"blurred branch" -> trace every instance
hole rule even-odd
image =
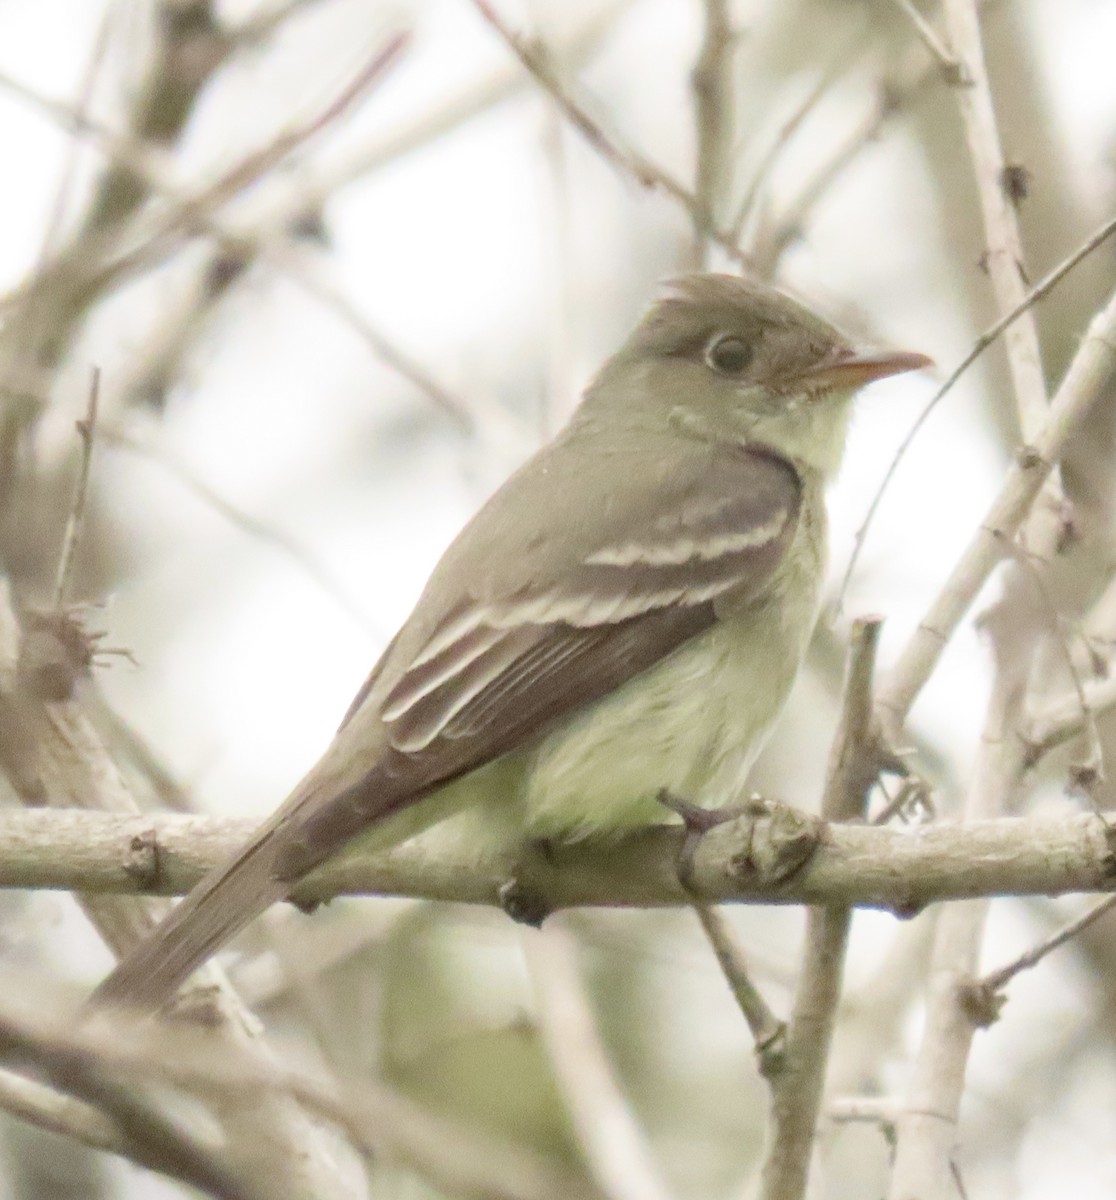
[[[987,974],[975,986],[992,995],[999,992],[1018,974],[1034,967],[1048,955],[1065,944],[1113,908],[1116,904],[1116,895],[1111,895],[1090,906],[1086,911],[1038,945],[1033,947],[1012,962]]]
[[[1047,413],[1045,424],[1031,444],[1022,447],[997,496],[940,592],[923,617],[877,697],[876,706],[883,731],[894,748],[901,744],[903,724],[913,703],[936,666],[942,652],[969,607],[1021,527],[1071,437],[1097,401],[1116,366],[1116,292],[1103,310],[1095,317],[1070,366]],[[1028,551],[1037,553],[1038,545],[1028,545]]]
[[[771,1090],[771,1128],[759,1195],[762,1200],[800,1200],[805,1195],[828,1058],[836,1017],[853,910],[843,906],[809,908],[802,965],[786,1035],[786,1048],[777,1071],[768,1077]],[[831,753],[821,805],[822,820],[834,824],[864,819],[869,794],[881,768],[879,749],[873,733],[872,688],[882,618],[862,618],[853,623],[841,714]]]
[[[317,208],[338,191],[443,136],[508,99],[534,86],[533,78],[510,63],[479,82],[471,82],[458,90],[439,89],[436,107],[411,121],[402,123],[353,153],[351,158],[334,168],[327,167],[322,175],[308,186],[292,206],[294,211]],[[552,48],[554,57],[568,61],[574,67],[580,66],[597,47],[620,13],[632,5],[632,0],[611,0],[575,27],[571,34]]]
[[[987,247],[984,262],[989,274],[1001,313],[1015,311],[1026,298],[1026,261],[983,54],[979,15],[976,0],[944,0],[944,13],[950,40],[964,75],[955,89],[965,124],[984,223]],[[1038,435],[1046,419],[1047,400],[1036,322],[1028,308],[1005,330],[1005,342],[1014,391],[1014,399],[1024,440],[1031,441]]]
[[[147,173],[148,185],[173,203],[171,215],[132,250],[102,265],[98,278],[90,285],[98,296],[122,284],[177,251],[185,240],[199,234],[214,239],[220,249],[175,318],[170,320],[129,389],[131,396],[162,399],[169,377],[200,332],[206,315],[253,263],[262,261],[300,287],[350,327],[382,362],[418,389],[467,433],[481,431],[520,444],[526,439],[523,428],[498,406],[476,397],[463,398],[444,386],[416,359],[374,326],[344,292],[293,251],[292,230],[311,208],[292,211],[251,233],[238,232],[222,222],[219,210],[254,180],[260,162],[275,156],[278,142],[243,161],[206,190],[191,198],[157,172],[138,149],[92,121],[1,76],[0,83],[12,87],[67,127],[92,136],[98,149],[113,161],[120,159]],[[0,299],[0,314],[7,308],[32,303],[53,277],[47,273]],[[283,139],[298,139],[299,133],[288,133]],[[320,115],[309,127],[321,126]]]
[[[0,1068],[0,1108],[9,1115],[97,1150],[129,1157],[127,1143],[116,1123],[110,1117],[95,1106],[58,1091],[48,1085],[26,1078],[14,1071]]]
[[[704,269],[707,263],[708,240],[717,224],[726,187],[731,182],[734,121],[733,80],[735,35],[731,25],[728,0],[702,0],[704,15],[704,34],[699,56],[692,72],[697,142],[697,163],[695,175],[695,236],[692,265],[696,269]]]
[[[0,1015],[0,1034],[10,1029],[17,1038],[50,1044],[55,1054],[92,1064],[109,1085],[134,1095],[138,1085],[181,1088],[194,1100],[211,1106],[214,1096],[236,1095],[240,1103],[297,1104],[342,1132],[365,1155],[404,1165],[447,1195],[468,1200],[606,1200],[593,1185],[541,1155],[467,1129],[425,1109],[380,1083],[339,1079],[322,1080],[258,1060],[209,1037],[205,1030],[186,1023],[117,1021],[101,1013],[95,1022],[76,1023],[61,1013],[50,1021],[23,1003],[19,1019],[11,1017],[11,1002]],[[281,1163],[273,1162],[266,1178],[273,1187],[281,1182]],[[339,1194],[325,1189],[313,1194],[317,1200]]]
[[[67,289],[81,297],[83,312],[95,298],[139,272],[158,264],[181,240],[205,226],[215,212],[268,173],[273,172],[285,159],[356,105],[391,66],[408,43],[408,34],[400,33],[391,37],[322,110],[278,135],[258,151],[251,152],[205,187],[187,194],[164,184],[174,202],[169,211],[153,220],[152,225],[141,237],[138,245],[114,257],[110,255],[117,238],[109,231],[87,239],[78,263],[64,255],[22,287],[4,297],[0,311],[27,305],[54,294],[63,278]],[[123,150],[129,142],[110,136],[97,139],[108,146],[113,157],[126,152],[139,163],[143,151]],[[149,168],[144,171],[148,182],[154,177]],[[55,341],[60,337],[58,329],[51,330]],[[75,115],[67,110],[67,118],[72,122]],[[90,123],[84,122],[83,127],[95,129]]]
[[[145,833],[139,807],[73,692],[81,676],[89,671],[88,636],[68,618],[55,616],[35,627],[35,637],[23,637],[0,580],[0,765],[18,798],[31,808],[22,815],[40,819],[52,815],[43,807],[52,805],[101,810],[68,813],[70,817],[102,817],[138,822],[132,837],[116,847],[116,865],[137,884],[159,874],[158,847]],[[296,1200],[321,1195],[324,1188],[339,1200],[359,1197],[343,1173],[348,1165],[332,1146],[327,1148],[307,1115],[288,1103],[229,1104],[220,1115],[231,1159],[240,1167],[283,1164],[283,1191],[271,1195]],[[79,886],[79,902],[107,944],[119,956],[152,930],[162,905],[85,892]],[[219,968],[210,963],[204,976],[217,997],[213,1023],[225,1042],[264,1059],[268,1050],[259,1040],[259,1027],[236,997]],[[35,688],[46,677],[54,690],[45,695]],[[48,676],[40,668],[41,659],[57,668]],[[60,682],[58,678],[61,668],[70,669]]]
[[[707,904],[694,904],[694,908],[706,937],[714,951],[721,970],[752,1035],[758,1067],[762,1076],[767,1077],[779,1070],[786,1046],[786,1023],[776,1016],[752,980],[747,967],[744,949],[729,923],[719,909]]]
[[[845,75],[870,44],[860,29],[849,36],[845,52],[836,55],[826,71],[820,74],[814,85],[796,108],[777,131],[771,143],[758,162],[737,204],[729,229],[734,240],[739,240],[777,161],[798,130],[838,79]],[[775,254],[766,261],[772,268],[793,233],[788,233],[785,239],[776,234],[772,240],[758,239],[756,250],[775,249]],[[831,183],[836,172],[830,159],[819,174],[825,179],[825,186]],[[789,220],[795,231],[800,230],[806,210],[797,211]],[[877,108],[872,128],[878,130],[877,120],[881,125],[884,118],[884,107],[881,103]],[[855,152],[842,145],[844,155],[853,155],[868,142],[857,136]]]
[[[827,827],[808,862],[790,878],[774,877],[756,866],[757,857],[772,855],[789,810],[776,809],[771,816],[730,822],[705,834],[694,859],[694,883],[711,903],[807,904],[876,907],[907,917],[934,902],[994,895],[1043,895],[1106,891],[1116,885],[1112,868],[1111,833],[1104,814],[1081,813],[941,824],[910,829],[838,824]],[[295,895],[302,906],[343,895],[399,896],[499,906],[501,889],[513,875],[550,911],[577,906],[632,907],[683,906],[692,899],[677,879],[677,859],[685,833],[679,826],[655,826],[603,847],[587,843],[555,847],[552,862],[521,862],[513,852],[490,848],[462,857],[433,836],[416,838],[381,856],[350,850],[302,881]],[[0,812],[0,887],[62,889],[109,895],[182,895],[242,846],[256,826],[251,821],[177,814],[126,815],[55,809]],[[791,836],[801,839],[810,824],[804,816]]]
[[[0,1016],[0,1057],[42,1074],[56,1086],[77,1097],[81,1105],[92,1105],[93,1113],[86,1109],[83,1124],[88,1131],[91,1116],[98,1112],[106,1114],[120,1144],[115,1148],[141,1165],[188,1184],[221,1200],[264,1200],[266,1193],[230,1171],[215,1151],[162,1115],[134,1088],[110,1078],[95,1055],[58,1037],[32,1030],[4,1015]],[[55,1114],[64,1112],[72,1124],[81,1108],[75,1110],[61,1095]],[[37,1100],[40,1111],[47,1098],[39,1092]],[[25,1089],[23,1096],[26,1109],[30,1096]]]
[[[903,13],[924,45],[947,77],[960,84],[969,82],[963,77],[961,65],[950,53],[929,23],[910,0],[891,0],[892,5]]]
[[[482,16],[504,41],[539,85],[554,101],[562,113],[601,157],[643,187],[669,196],[685,209],[696,226],[703,223],[702,206],[695,194],[662,168],[605,131],[573,97],[554,72],[549,54],[538,43],[529,41],[511,29],[496,12],[488,0],[471,0]],[[708,227],[708,237],[723,249],[734,262],[745,269],[750,265],[729,231],[716,227]]]
[[[844,595],[860,557],[867,534],[885,495],[900,465],[931,414],[969,368],[1004,332],[1023,313],[1044,298],[1078,265],[1102,245],[1116,230],[1116,216],[1106,221],[1030,290],[1016,306],[997,320],[977,338],[969,351],[951,372],[921,411],[895,452],[866,512],[865,517],[854,536],[854,546],[838,592],[838,601]]]
[[[85,511],[97,420],[101,377],[99,368],[95,367],[92,372],[85,418],[74,423],[81,442],[81,452],[78,477],[64,535],[55,583],[54,607],[60,611],[65,604],[70,591],[75,556]]]
[[[234,45],[220,29],[212,0],[160,0],[155,11],[153,48],[140,86],[127,115],[128,139],[145,151],[152,145],[165,148],[173,144],[182,133],[202,91],[228,59]],[[71,245],[71,251],[86,243],[92,234],[119,225],[151,195],[145,171],[136,172],[123,162],[112,162],[98,184],[93,200]]]
[[[348,593],[317,558],[290,533],[247,512],[234,504],[203,480],[165,448],[149,445],[118,429],[105,429],[100,436],[105,445],[146,460],[161,468],[204,504],[246,535],[278,551],[296,565],[308,578],[361,628],[375,636],[383,635],[371,625],[363,604]]]
[[[906,1200],[916,1194],[928,1200],[951,1200],[955,1196],[956,1152],[959,1119],[973,1039],[978,1027],[988,1023],[974,1001],[978,994],[974,988],[989,906],[987,898],[948,906],[938,916],[931,960],[926,1015],[913,1074],[895,1125],[896,1150],[889,1192],[890,1200]],[[995,818],[1010,810],[1020,778],[1022,743],[1015,737],[1037,641],[1032,623],[1020,618],[1019,574],[985,624],[994,652],[993,687],[977,757],[962,805],[962,829],[977,820]]]
[[[1087,681],[1083,685],[1085,703],[1084,708],[1076,691],[1048,703],[1028,720],[1022,736],[1026,744],[1025,767],[1033,767],[1051,751],[1089,730],[1091,723],[1097,716],[1116,708],[1116,673],[1103,678]]]
[[[521,942],[537,1000],[541,1035],[580,1146],[594,1178],[610,1200],[668,1200],[671,1194],[654,1159],[651,1147],[624,1094],[599,1035],[578,966],[576,942],[567,927],[551,925],[543,930],[524,930]]]

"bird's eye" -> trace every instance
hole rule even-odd
[[[715,338],[706,349],[706,362],[713,370],[726,375],[738,375],[748,367],[752,360],[754,352],[753,346],[742,338],[732,335]]]

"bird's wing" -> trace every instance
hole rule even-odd
[[[536,533],[521,544],[486,547],[484,575],[472,581],[472,591],[446,603],[431,580],[441,612],[418,643],[403,632],[395,647],[405,647],[406,661],[383,664],[392,684],[379,703],[389,751],[358,784],[304,811],[287,826],[281,871],[293,879],[323,860],[372,820],[450,780],[537,739],[563,717],[612,692],[713,624],[715,601],[729,593],[741,599],[761,592],[780,562],[796,527],[801,500],[800,477],[787,461],[762,448],[696,442],[683,456],[674,447],[665,473],[621,480],[610,496],[563,496],[559,519],[541,510],[538,524],[551,540],[543,546]],[[498,508],[485,525],[500,529]]]
[[[166,1001],[197,966],[269,905],[289,894],[295,880],[338,850],[361,829],[448,781],[532,741],[562,717],[618,688],[712,624],[718,597],[759,595],[782,559],[799,519],[802,486],[792,465],[763,449],[695,444],[686,448],[673,444],[635,464],[621,451],[615,455],[615,488],[608,473],[588,472],[582,481],[544,456],[542,468],[513,478],[469,525],[443,559],[411,617],[382,658],[323,762],[361,749],[374,754],[373,763],[356,784],[334,793],[314,770],[281,808],[232,859],[210,873],[116,969],[95,992],[93,1002],[155,1007]],[[539,514],[533,530],[507,516],[525,508]],[[373,718],[373,748],[363,747],[362,715]]]

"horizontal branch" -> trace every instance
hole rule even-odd
[[[694,885],[708,902],[846,905],[889,909],[906,916],[931,902],[999,895],[1049,895],[1116,890],[1116,829],[1098,814],[1074,812],[897,829],[851,825],[830,825],[780,806],[758,819],[740,818],[708,832],[694,855]],[[468,856],[453,853],[434,833],[377,856],[352,851],[317,871],[299,886],[298,902],[309,905],[342,894],[385,895],[498,905],[512,883],[543,912],[575,906],[652,907],[683,905],[692,900],[678,883],[676,865],[683,835],[680,827],[657,825],[605,846],[586,843],[515,855],[471,846]],[[173,814],[134,816],[71,810],[42,810],[0,812],[0,887],[43,888],[119,894],[182,894],[243,843],[253,828],[249,821]]]

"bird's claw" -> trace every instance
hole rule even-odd
[[[739,804],[713,809],[704,808],[676,796],[666,788],[662,788],[658,794],[658,802],[681,818],[685,829],[685,835],[677,857],[677,872],[679,881],[685,890],[691,894],[696,894],[694,883],[694,857],[701,840],[711,830],[723,824],[743,818],[751,818],[747,837],[750,845],[755,819],[767,813],[768,805],[760,796],[753,796]]]

